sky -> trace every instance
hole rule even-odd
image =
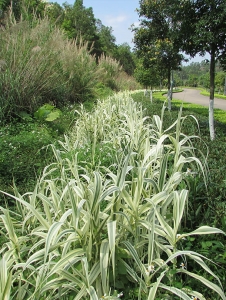
[[[113,35],[115,36],[116,40],[116,44],[128,43],[133,50],[134,45],[132,41],[133,37],[133,34],[129,28],[130,28],[133,23],[137,27],[139,24],[139,16],[135,9],[139,8],[139,0],[83,0],[83,4],[86,8],[91,7],[93,8],[94,17],[101,20],[102,24],[106,26],[112,27],[113,31]],[[193,62],[200,62],[204,59],[209,57],[203,57],[197,56],[191,60],[187,63],[183,63],[183,65],[187,65]],[[74,4],[75,0],[50,0],[50,2],[56,2],[62,5],[65,1],[69,4]]]

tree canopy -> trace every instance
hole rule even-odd
[[[168,70],[168,87],[170,79],[169,72],[179,67],[180,63],[183,58],[180,52],[184,52],[192,57],[197,54],[204,55],[208,52],[210,55],[210,110],[209,108],[210,131],[211,139],[214,139],[213,112],[214,98],[215,64],[218,59],[225,67],[226,57],[226,0],[158,0],[140,0],[140,8],[138,11],[140,17],[144,17],[140,23],[140,27],[135,28],[135,44],[139,54],[144,57],[144,66],[158,65],[159,68]]]
[[[142,17],[139,27],[132,29],[135,33],[134,37],[134,41],[138,56],[143,58],[143,63],[145,68],[151,68],[165,75],[168,82],[168,108],[171,109],[172,89],[171,71],[179,68],[183,59],[183,56],[180,52],[180,46],[173,33],[172,21],[170,5],[167,0],[158,1],[152,0],[140,0],[140,8],[138,11],[139,17]]]

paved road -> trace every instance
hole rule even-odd
[[[201,95],[199,90],[189,89],[184,89],[183,92],[175,93],[173,93],[173,98],[176,99],[183,100],[181,101],[186,102],[198,104],[204,106],[209,106],[209,98],[210,97]],[[226,110],[226,100],[222,99],[215,98],[214,101],[214,108],[218,108],[222,110]]]

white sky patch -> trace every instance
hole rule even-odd
[[[128,20],[130,18],[126,15],[117,15],[119,16],[106,15],[106,16],[103,21],[103,25],[104,24],[108,26],[112,26],[110,27],[116,28],[120,26]]]
[[[134,27],[139,27],[140,23],[138,20],[137,22],[135,22],[133,23]]]
[[[113,35],[115,36],[117,40],[116,41],[117,44],[121,44],[125,42],[126,42],[131,46],[133,47],[132,38],[133,40],[133,34],[129,28],[130,28],[133,22],[131,21],[133,21],[130,15],[126,14],[120,14],[120,13],[116,15],[109,14],[105,15],[103,19],[102,20],[103,24],[106,26],[112,27],[113,31]]]

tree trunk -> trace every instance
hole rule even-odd
[[[169,67],[168,71],[168,75],[167,86],[168,91],[167,93],[168,107],[169,112],[171,109],[172,91],[171,88],[171,71]]]
[[[153,93],[152,88],[151,86],[150,93],[150,100],[152,104],[153,101]]]
[[[212,47],[210,55],[210,90],[209,109],[209,125],[210,135],[210,139],[213,140],[215,139],[214,120],[214,90],[215,72],[215,52],[214,47]]]

